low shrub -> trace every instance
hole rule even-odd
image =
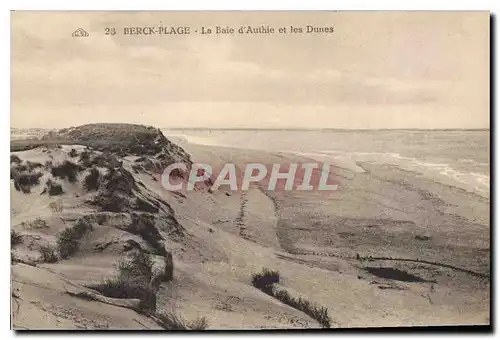
[[[155,311],[156,307],[156,293],[147,285],[128,281],[117,278],[117,279],[106,280],[105,282],[88,287],[101,293],[102,295],[113,298],[132,299],[140,299],[140,307],[141,311]]]
[[[11,246],[13,246],[22,243],[22,235],[16,232],[11,230]]]
[[[48,263],[52,263],[57,262],[58,259],[55,248],[53,246],[49,245],[45,246],[41,246],[40,249],[41,258],[43,262]]]
[[[46,192],[51,196],[55,196],[63,194],[64,192],[62,188],[62,185],[56,182],[51,179],[48,179],[45,185],[45,188],[42,194]]]
[[[16,155],[11,155],[10,158],[10,163],[14,163],[19,164],[23,161]]]
[[[270,270],[266,268],[265,267],[261,273],[254,274],[252,278],[252,285],[257,288],[263,291],[267,291],[272,290],[272,285],[275,283],[279,283],[280,281],[280,276],[278,271]]]
[[[83,187],[88,191],[98,191],[101,180],[101,175],[98,169],[94,167],[90,171],[88,175],[84,177],[83,183]]]
[[[54,177],[57,177],[63,179],[68,179],[69,182],[73,183],[77,181],[77,178],[78,174],[82,169],[80,166],[70,161],[65,160],[62,164],[55,166],[51,167],[51,172]]]
[[[321,307],[301,297],[296,298],[291,295],[284,289],[278,289],[273,285],[280,282],[280,277],[279,272],[264,268],[262,273],[253,274],[252,281],[252,285],[265,293],[294,308],[303,312],[318,321],[324,328],[329,328],[331,323],[327,308]]]
[[[145,284],[149,284],[153,275],[153,261],[149,255],[142,251],[135,251],[131,254],[130,258],[121,260],[118,265],[119,275],[119,279],[123,281],[135,282],[137,283],[141,282]]]
[[[69,156],[69,157],[73,158],[78,156],[78,153],[73,147],[68,154]]]
[[[80,240],[85,234],[93,229],[91,224],[85,220],[79,219],[73,226],[65,229],[58,235],[57,243],[57,247],[60,255],[63,259],[67,258],[73,254],[77,251],[80,244]]]
[[[208,320],[204,317],[197,318],[196,320],[189,322],[180,316],[172,312],[162,312],[154,314],[159,320],[162,327],[166,330],[205,330],[208,326]]]

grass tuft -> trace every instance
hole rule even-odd
[[[10,158],[10,163],[14,163],[19,164],[23,161],[16,155],[11,155]]]
[[[57,177],[63,179],[68,179],[69,182],[73,183],[77,181],[77,178],[78,174],[82,169],[80,166],[70,161],[66,160],[62,164],[55,166],[51,167],[51,172],[54,177]]]
[[[196,320],[189,322],[180,316],[172,312],[162,312],[154,314],[159,320],[162,327],[166,330],[205,330],[208,326],[208,320],[204,317],[197,318]]]
[[[90,171],[88,175],[84,177],[83,183],[83,187],[88,191],[97,191],[99,188],[101,180],[101,175],[98,169],[94,167]]]
[[[11,230],[11,247],[18,244],[22,243],[22,235],[18,233],[15,231]]]
[[[280,283],[280,277],[279,272],[264,268],[262,273],[253,274],[252,281],[252,285],[265,293],[294,308],[303,312],[318,321],[324,328],[330,328],[331,320],[328,313],[328,309],[317,305],[301,297],[293,297],[289,292],[284,289],[277,289],[274,285]]]
[[[57,256],[55,247],[51,246],[52,245],[49,245],[45,246],[41,246],[40,249],[41,258],[44,263],[53,263],[58,261],[58,257]]]
[[[80,219],[71,227],[67,228],[61,232],[58,236],[57,242],[57,246],[60,256],[64,259],[69,257],[77,251],[80,244],[80,240],[85,234],[93,229],[91,224],[85,220]]]
[[[149,286],[139,283],[126,281],[119,278],[107,280],[105,282],[90,286],[88,287],[101,293],[102,295],[113,298],[130,299],[140,299],[140,307],[141,311],[155,311],[156,307],[156,293]]]

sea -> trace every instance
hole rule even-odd
[[[186,143],[291,153],[331,160],[339,164],[357,164],[361,163],[390,164],[404,170],[416,173],[441,183],[457,187],[489,199],[490,193],[490,130],[254,130],[162,129],[163,133],[175,143],[182,145]]]

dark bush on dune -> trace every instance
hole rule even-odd
[[[80,162],[82,166],[87,167],[90,165],[90,161],[91,155],[89,151],[83,151],[82,153],[81,151],[79,158],[79,162]]]
[[[45,187],[41,194],[43,194],[47,193],[51,196],[55,196],[63,194],[64,191],[63,190],[62,185],[56,182],[49,178],[46,182]]]
[[[78,156],[78,153],[73,147],[68,154],[69,156],[69,157],[73,158]]]
[[[14,163],[19,164],[23,161],[16,155],[11,155],[10,158],[10,163]]]
[[[18,233],[15,231],[11,231],[11,246],[13,246],[21,243],[22,241],[22,236]]]
[[[63,179],[68,179],[69,182],[73,183],[77,181],[77,177],[78,173],[83,169],[81,167],[74,163],[66,160],[61,164],[57,166],[53,166],[51,169],[51,172],[54,177],[57,177]]]
[[[301,297],[293,297],[289,292],[284,289],[278,289],[274,286],[280,282],[280,277],[279,272],[264,268],[262,272],[253,275],[252,280],[252,285],[265,293],[294,308],[303,312],[318,321],[324,328],[329,328],[331,323],[327,308],[321,307]]]
[[[44,263],[54,263],[58,261],[58,259],[55,248],[52,246],[49,245],[45,246],[41,246],[40,249],[41,258]]]
[[[10,178],[14,180],[14,186],[17,191],[21,191],[24,193],[31,193],[31,187],[39,184],[40,176],[41,178],[43,174],[40,172],[36,172],[24,170],[28,167],[25,165],[18,165],[11,168]]]
[[[205,330],[208,326],[208,320],[204,317],[197,318],[196,320],[190,322],[185,320],[181,317],[172,312],[161,312],[154,315],[160,320],[159,324],[166,330]]]
[[[98,169],[94,167],[90,171],[88,175],[84,178],[83,183],[83,187],[88,191],[95,191],[99,189],[99,187],[101,180],[101,175]]]
[[[88,287],[97,291],[107,297],[125,299],[139,299],[140,303],[139,308],[143,311],[147,311],[151,312],[156,310],[156,292],[150,287],[141,283],[130,282],[118,279],[111,279],[99,284],[88,286]]]
[[[138,214],[134,213],[131,214],[132,222],[127,228],[128,231],[139,236],[150,244],[155,251],[156,255],[166,256],[167,253],[163,244],[164,239],[159,232],[155,225],[155,216],[151,214]]]
[[[252,285],[257,288],[261,290],[268,290],[272,288],[272,284],[277,283],[279,283],[280,279],[280,277],[279,272],[265,268],[264,268],[262,272],[263,273],[258,273],[253,275],[252,280]]]
[[[26,163],[29,170],[34,170],[38,168],[43,168],[43,164],[39,163],[40,162],[35,162],[27,161]]]
[[[20,173],[17,178],[17,182],[22,186],[33,186],[39,184],[39,180],[42,175],[41,173],[37,172],[30,172],[28,173]]]
[[[108,168],[107,173],[103,176],[103,180],[104,184],[103,187],[106,191],[114,193],[118,193],[127,195],[131,195],[134,189],[136,190],[138,189],[133,176],[130,172],[123,168],[116,169],[114,168]]]
[[[57,242],[57,247],[60,255],[63,259],[67,258],[73,254],[77,251],[80,244],[81,238],[88,232],[93,230],[92,225],[88,221],[83,219],[79,219],[73,226],[65,229],[58,235]]]
[[[156,293],[150,283],[153,276],[153,262],[149,254],[144,253],[142,250],[136,250],[127,258],[120,261],[118,265],[118,269],[119,273],[116,279],[107,280],[103,283],[88,287],[98,291],[105,296],[115,298],[139,299],[141,302],[139,308],[143,311],[148,311],[153,312],[156,308]]]
[[[149,284],[153,276],[153,262],[150,256],[141,250],[137,250],[132,252],[129,259],[121,260],[118,265],[119,275],[119,279],[138,283]]]

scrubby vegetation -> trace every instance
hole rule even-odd
[[[41,246],[40,249],[41,258],[43,262],[48,263],[52,263],[57,262],[58,258],[57,256],[55,247],[54,247],[50,245],[45,245],[47,246]]]
[[[11,166],[10,178],[14,180],[14,186],[17,191],[21,191],[24,193],[31,193],[31,187],[39,184],[40,178],[43,174],[37,171],[33,171],[29,169],[28,165],[24,164],[19,164],[15,166]]]
[[[79,219],[73,226],[65,229],[58,235],[57,244],[58,251],[60,255],[63,259],[67,258],[73,254],[77,251],[80,244],[80,240],[85,234],[93,229],[92,225],[84,219]]]
[[[279,283],[280,281],[280,277],[279,272],[265,268],[264,268],[262,272],[263,273],[258,273],[253,275],[252,280],[252,285],[257,288],[267,293],[272,291],[272,285],[275,283]]]
[[[13,246],[21,243],[22,241],[22,235],[16,232],[11,230],[11,246]]]
[[[63,192],[62,185],[51,179],[48,179],[46,182],[45,187],[42,193],[42,194],[46,192],[51,196],[55,196],[63,194]]]
[[[69,156],[69,157],[73,158],[78,156],[78,153],[73,147],[68,154]]]
[[[98,169],[94,167],[90,171],[88,175],[84,177],[83,183],[83,187],[88,191],[95,191],[99,189],[99,187],[101,180],[101,175]]]
[[[48,225],[46,221],[40,218],[36,218],[36,219],[32,221],[27,223],[28,228],[33,229],[34,229],[48,228]]]
[[[154,287],[150,286],[153,275],[152,269],[153,263],[150,256],[142,251],[134,251],[129,258],[120,261],[118,265],[118,270],[119,274],[116,278],[108,280],[102,283],[89,287],[98,291],[105,296],[116,298],[133,298],[141,300],[139,308],[143,311],[147,311],[154,312],[156,308],[156,293]]]
[[[39,168],[43,168],[44,167],[42,163],[36,162],[26,161],[26,164],[29,170],[32,171]]]
[[[196,320],[189,322],[184,319],[180,316],[172,312],[159,312],[154,315],[160,320],[159,324],[166,330],[205,330],[208,326],[208,320],[204,317],[197,318]]]
[[[78,165],[70,161],[65,160],[62,164],[55,166],[51,167],[51,172],[54,177],[57,177],[62,179],[66,179],[70,182],[73,183],[77,181],[77,177],[79,172],[83,169]]]
[[[156,305],[156,293],[151,287],[138,283],[125,281],[118,278],[114,279],[111,279],[97,285],[89,286],[89,288],[93,289],[108,297],[127,299],[139,299],[140,303],[139,307],[142,312],[154,312]]]
[[[318,321],[323,327],[328,328],[330,327],[331,323],[327,308],[321,307],[301,297],[296,298],[292,296],[286,290],[275,287],[280,281],[280,277],[279,272],[264,268],[262,272],[253,275],[252,280],[252,285],[265,293],[294,308],[303,312]]]
[[[11,155],[10,158],[10,163],[14,163],[19,164],[23,161],[16,155]]]

